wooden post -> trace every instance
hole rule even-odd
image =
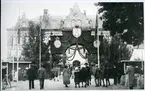
[[[30,67],[30,62],[29,64],[29,69]]]
[[[16,71],[17,75],[16,73],[17,77],[17,83],[19,78],[18,75],[19,77],[19,55],[20,57],[19,53],[19,49],[20,45],[18,43],[18,47],[17,52],[18,53],[17,57],[18,55],[17,60],[17,73]]]
[[[126,72],[126,65],[124,61],[124,75]]]
[[[7,77],[9,75],[8,72],[8,62],[6,65],[7,69],[6,71]]]
[[[13,33],[12,38],[12,52],[11,53],[13,54],[12,57],[12,74],[11,72],[12,76],[12,80],[14,81],[14,69],[15,71],[14,67],[14,43],[13,45],[14,41],[14,29],[13,27],[13,31],[12,35]]]

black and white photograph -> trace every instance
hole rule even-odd
[[[1,91],[22,91],[57,90],[144,90],[144,63],[145,59],[144,40],[144,2],[106,2],[99,0],[31,0],[1,0]]]

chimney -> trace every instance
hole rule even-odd
[[[23,12],[22,17],[22,19],[26,19],[26,15],[25,12]]]
[[[48,9],[44,9],[44,14],[48,14]]]
[[[84,14],[86,17],[86,10],[84,10]]]

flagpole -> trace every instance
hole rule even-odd
[[[39,40],[40,40],[39,43],[39,69],[41,66],[41,15],[40,17],[40,27]]]
[[[20,36],[20,29],[18,29],[18,43],[17,47],[18,45],[17,51],[17,55],[18,53],[17,58],[17,81],[18,83],[18,79],[19,77],[18,78],[19,68],[19,55],[20,43],[19,45],[20,39],[19,40]]]
[[[12,68],[12,79],[14,82],[14,52],[13,54],[14,50],[13,40],[14,36],[14,29],[13,27],[13,31],[12,40],[12,52],[13,50],[12,54],[13,52],[12,61],[13,61]]]
[[[99,32],[98,23],[99,23],[98,19],[99,21],[97,13],[98,15],[98,13],[97,11],[96,16],[96,27],[97,31],[96,29],[97,33],[97,54],[98,64],[98,68],[100,68],[100,61],[99,48],[100,43],[99,42]]]
[[[98,64],[98,68],[100,68],[100,61],[99,48],[99,44],[100,46],[99,41],[99,34],[98,21],[99,23],[98,18],[98,12],[96,12],[96,27],[95,34],[95,38],[97,42],[97,51],[96,49],[97,53]],[[98,9],[97,8],[97,10],[98,10]]]
[[[99,28],[97,28],[97,44],[98,48],[97,46],[98,50],[97,49],[98,53],[97,51],[98,58],[98,68],[100,68],[100,61],[99,48]]]
[[[17,83],[19,78],[18,76],[19,74],[19,53],[20,41],[20,21],[19,23],[17,35],[18,41],[17,48],[18,46],[17,51],[17,57],[18,55],[17,60],[17,75],[16,73],[17,77]],[[20,9],[19,11],[19,19],[20,17]]]

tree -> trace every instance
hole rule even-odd
[[[37,24],[32,21],[29,21],[29,40],[28,42],[23,44],[23,48],[22,55],[26,58],[24,59],[29,60],[34,63],[38,64],[39,62],[39,50],[40,36],[40,24]],[[49,43],[47,44],[45,44],[43,40],[44,40],[44,33],[42,30],[41,35],[41,59],[42,63],[46,63],[46,61],[49,61],[49,54],[48,49]]]
[[[103,27],[105,30],[109,30],[110,31],[112,36],[113,36],[117,33],[121,34],[122,35],[122,39],[128,43],[129,44],[133,44],[134,46],[139,45],[143,42],[144,38],[144,32],[143,28],[144,30],[143,24],[144,26],[143,17],[143,3],[139,3],[140,2],[136,3],[99,3],[94,5],[99,6],[99,14],[101,15],[100,18],[103,22]],[[127,30],[125,33],[124,30]]]
[[[53,54],[52,56],[53,64],[56,64],[54,65],[58,64],[63,57],[62,58],[60,54]]]
[[[91,54],[89,55],[88,56],[89,64],[97,64],[98,63],[97,60],[97,56],[96,55],[98,54]]]
[[[128,50],[130,49],[128,48],[126,43],[122,41],[123,40],[119,37],[121,36],[115,35],[112,39],[110,46],[110,51],[109,49],[110,53],[110,57],[109,61],[113,64],[119,63],[121,60],[129,60],[132,54],[132,50]]]
[[[100,44],[100,50],[99,48],[100,54],[100,61],[102,65],[103,63],[104,65],[105,61],[110,61],[108,62],[112,64],[113,65],[117,65],[115,64],[120,63],[121,60],[129,60],[131,56],[132,52],[132,50],[128,50],[130,49],[126,46],[128,45],[124,43],[120,37],[121,36],[116,35],[112,37],[112,39],[110,43],[109,42],[107,39],[108,38],[103,38],[103,39]]]

